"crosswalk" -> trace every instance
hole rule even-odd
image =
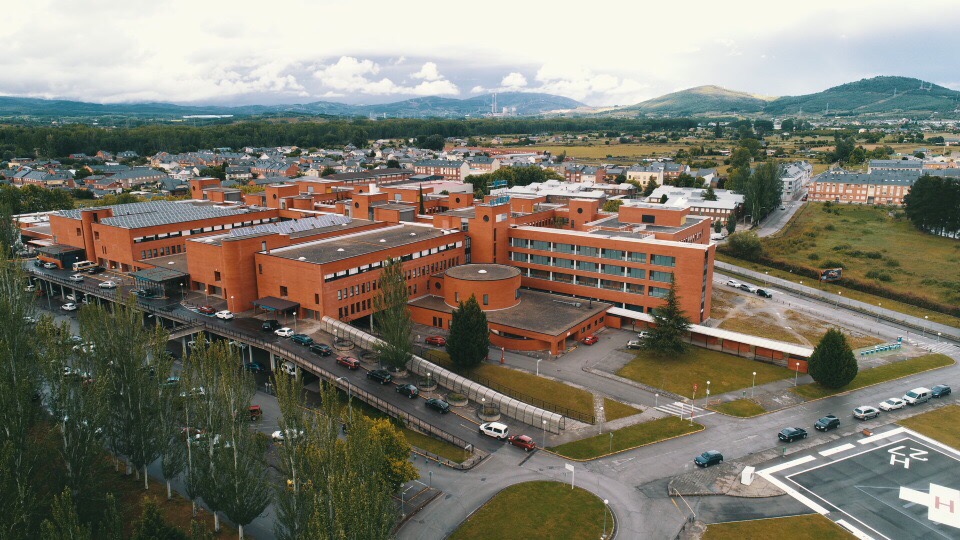
[[[960,353],[960,349],[954,345],[950,343],[944,342],[938,343],[932,343],[927,346],[928,350],[932,353],[940,353],[950,355],[954,355]]]
[[[715,412],[703,409],[684,402],[674,402],[672,403],[657,406],[656,409],[662,412],[682,418],[695,418],[712,414]]]

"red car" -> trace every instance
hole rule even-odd
[[[445,338],[441,336],[430,336],[425,339],[425,343],[438,346],[445,346],[446,342]]]
[[[337,363],[346,367],[352,370],[358,369],[360,366],[360,362],[356,359],[351,357],[343,356],[338,356],[336,360]]]
[[[582,342],[586,345],[592,345],[598,342],[599,341],[597,337],[592,335],[590,335],[583,339]]]
[[[513,445],[523,449],[528,452],[536,449],[536,443],[529,436],[523,435],[513,435],[508,438],[508,442]]]
[[[217,311],[214,307],[207,305],[206,306],[202,306],[198,308],[198,312],[201,313],[211,315],[216,313]]]

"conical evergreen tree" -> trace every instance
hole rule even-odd
[[[478,365],[487,357],[489,344],[489,330],[486,316],[480,307],[475,296],[471,295],[465,303],[461,301],[458,308],[453,312],[449,337],[447,341],[446,349],[452,360],[457,366],[464,368],[470,368]]]
[[[676,291],[676,282],[672,281],[666,297],[666,304],[654,309],[652,316],[655,322],[655,327],[649,330],[650,335],[644,341],[643,346],[647,349],[663,355],[678,355],[684,352],[687,346],[684,339],[691,323],[689,319],[679,306],[679,298]]]
[[[828,388],[839,388],[847,385],[856,377],[858,370],[856,358],[844,335],[838,329],[830,329],[824,335],[814,350],[809,362],[809,373],[816,382]]]

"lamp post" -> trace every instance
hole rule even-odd
[[[937,335],[937,340],[938,344],[940,342],[941,332],[938,332]]]
[[[838,295],[835,303],[835,307],[838,307],[840,297],[842,296],[842,291],[838,291]]]
[[[599,411],[600,409],[600,417],[599,430],[599,434],[602,434],[603,422],[603,415],[604,407],[600,405]]]
[[[924,318],[925,322],[922,329],[922,337],[925,337],[925,333],[927,325],[928,320],[928,316],[925,315]]]
[[[228,306],[228,310],[232,310],[233,308],[234,301],[234,297],[232,294],[230,297],[230,302]]]
[[[769,273],[769,271],[765,271],[765,279],[764,281],[765,285],[768,285]]]
[[[183,303],[185,299],[184,285],[185,284],[181,282],[179,285],[180,285],[181,293],[181,303]]]
[[[432,383],[431,379],[432,375],[432,372],[428,372],[427,375],[427,387],[430,388],[432,387]]]
[[[297,332],[297,312],[295,311],[293,311],[293,315],[295,328],[294,329],[296,334]]]
[[[542,426],[543,430],[542,435],[542,440],[541,445],[545,444],[545,432],[546,420],[542,420]]]
[[[708,379],[707,383],[706,396],[705,403],[705,407],[709,406],[710,385],[710,381]]]
[[[878,302],[877,322],[878,324],[879,322],[880,314],[880,310],[882,303]]]
[[[543,360],[541,359],[537,359],[536,364],[536,375],[539,376],[539,363]]]
[[[751,393],[751,398],[753,399],[755,395],[755,384],[756,374],[757,374],[754,370],[753,375],[753,379]]]
[[[655,393],[655,408],[658,408],[658,402],[659,394],[657,393]]]
[[[604,506],[603,511],[604,509],[604,520],[603,535],[601,536],[601,540],[605,539],[606,538],[606,534],[607,512],[607,507],[609,503],[609,499],[604,499],[603,502]]]
[[[799,369],[799,361],[795,361],[795,387],[797,386]]]

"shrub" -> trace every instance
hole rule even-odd
[[[835,260],[828,260],[823,263],[823,267],[828,268],[841,268],[846,269],[846,266],[842,263]]]
[[[875,259],[877,260],[882,259],[883,256],[881,252],[875,251],[871,251],[873,252],[868,252],[864,253],[865,256],[870,259]]]
[[[892,268],[896,268],[900,267],[900,264],[898,260],[888,258],[886,262],[887,266],[888,266]]]
[[[828,231],[835,231],[836,229],[835,225],[831,224],[828,224],[824,226],[824,229]]]
[[[892,276],[888,273],[884,271],[875,269],[867,272],[866,275],[867,278],[874,279],[885,282],[889,282],[893,281]]]
[[[808,259],[812,261],[816,261],[820,259],[820,258],[819,254],[815,253],[811,253],[808,255]]]

